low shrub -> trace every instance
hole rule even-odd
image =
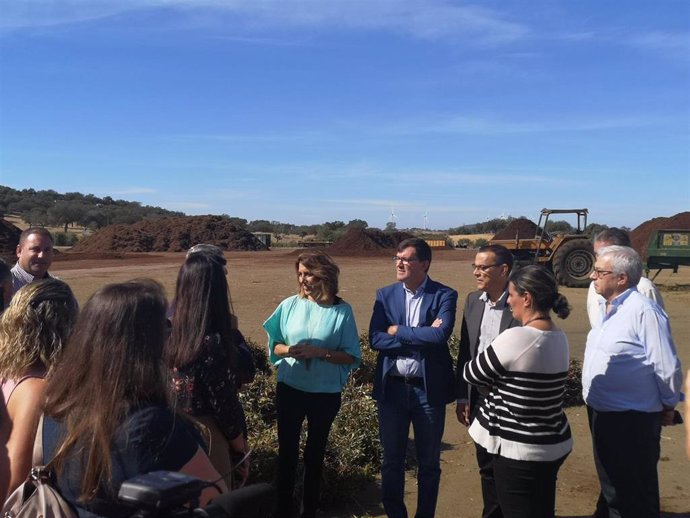
[[[70,232],[56,232],[53,234],[54,242],[55,246],[72,246],[76,244],[79,239],[78,235],[74,233]]]
[[[479,238],[474,241],[473,246],[475,248],[479,248],[488,244],[488,240],[483,238]]]
[[[564,401],[564,406],[566,407],[581,406],[585,404],[582,395],[582,379],[581,362],[574,359],[570,359],[569,366],[568,377],[566,381]]]
[[[268,359],[267,346],[258,344],[249,337],[245,337],[245,343],[249,346],[257,372],[270,373],[271,369]]]
[[[341,407],[332,428],[325,456],[324,471],[325,475],[322,492],[323,503],[336,502],[345,498],[351,498],[368,483],[372,481],[380,469],[381,451],[376,403],[371,396],[371,384],[356,384],[352,379],[344,388]]]
[[[367,483],[371,482],[380,469],[380,449],[375,401],[371,397],[371,385],[353,376],[344,387],[341,408],[331,430],[324,461],[324,482],[322,488],[322,502],[327,503],[350,498]],[[272,371],[264,372],[258,366],[254,382],[243,387],[240,396],[244,409],[252,455],[250,482],[270,482],[274,479],[277,462],[278,447],[275,399],[276,378]],[[375,356],[367,346],[361,350],[365,356],[361,369],[373,373]],[[300,452],[303,453],[306,435],[306,425],[302,432]],[[261,349],[249,340],[247,341],[253,351]],[[298,471],[303,469],[300,456]],[[301,480],[299,471],[296,479]],[[301,487],[295,492],[299,494]]]
[[[370,348],[367,333],[361,335],[362,365],[355,371],[344,388],[341,408],[332,428],[325,455],[322,500],[327,505],[352,499],[367,484],[371,482],[380,470],[381,451],[376,404],[371,395],[377,353]],[[247,341],[255,355],[257,370],[254,382],[244,387],[240,394],[246,417],[250,445],[253,449],[250,478],[250,483],[261,482],[271,482],[274,478],[277,464],[278,446],[275,399],[276,377],[269,365],[265,349],[251,341]],[[566,391],[566,406],[582,405],[581,388],[581,363],[571,359]],[[454,363],[458,355],[459,339],[454,334],[449,340],[449,346]],[[306,436],[306,425],[302,432],[300,451],[302,455]],[[301,454],[297,480],[301,481]],[[300,493],[301,487],[297,486],[296,494]]]

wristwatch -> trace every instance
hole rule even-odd
[[[326,361],[331,359],[332,357],[331,351],[328,349],[327,348],[324,358],[325,362]]]

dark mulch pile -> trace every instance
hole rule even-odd
[[[677,229],[690,229],[690,212],[682,212],[670,217],[657,217],[644,222],[630,232],[630,236],[633,248],[639,252],[643,259],[646,259],[648,243],[652,233],[657,230],[666,229],[670,230]]]
[[[415,236],[405,232],[386,232],[376,229],[349,228],[342,236],[326,249],[329,254],[335,256],[369,256],[392,255],[400,242]]]
[[[20,229],[11,223],[3,219],[0,219],[0,256],[4,258],[7,257],[14,257],[15,255],[16,247],[19,241],[19,237],[21,233],[21,229]]]
[[[141,221],[131,225],[112,225],[104,228],[94,234],[79,241],[71,251],[80,253],[127,252],[170,252],[185,251],[195,244],[202,243],[214,244],[225,250],[264,250],[268,249],[252,233],[231,223],[225,218],[218,216],[190,216],[188,217],[175,217]]]
[[[538,226],[532,221],[526,218],[519,218],[514,220],[504,229],[493,236],[492,240],[509,240],[518,238],[521,239],[534,239],[538,232]]]

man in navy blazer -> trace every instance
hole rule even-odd
[[[470,424],[476,413],[482,396],[474,386],[469,386],[462,377],[464,366],[481,352],[502,332],[508,328],[521,325],[512,316],[510,308],[507,304],[507,294],[508,278],[513,265],[513,256],[508,249],[500,245],[486,245],[478,250],[473,265],[473,273],[478,289],[467,296],[464,308],[461,329],[457,368],[458,396],[456,411],[458,421],[466,426]],[[502,518],[503,514],[498,501],[493,472],[493,457],[483,448],[475,443],[477,461],[480,473],[483,501],[482,518]]]
[[[407,518],[407,510],[404,503],[405,460],[410,423],[413,427],[418,468],[418,497],[416,518],[430,518],[434,516],[440,479],[440,451],[445,422],[445,406],[457,398],[452,362],[447,343],[454,327],[458,295],[456,291],[430,279],[427,274],[431,261],[431,249],[423,239],[412,238],[400,242],[395,258],[397,283],[378,289],[370,326],[370,346],[378,352],[373,394],[377,402],[383,458],[382,467],[382,502],[388,518]]]

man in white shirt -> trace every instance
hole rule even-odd
[[[601,248],[613,245],[631,247],[631,242],[627,232],[615,227],[611,227],[600,232],[594,237],[593,247],[595,256]],[[589,288],[587,299],[587,311],[592,329],[602,323],[602,317],[600,307],[600,303],[602,299],[601,295],[597,294],[594,288],[594,282],[591,282]],[[637,285],[637,290],[643,295],[657,303],[664,310],[664,305],[663,300],[659,291],[652,281],[643,276]]]
[[[595,518],[646,518],[659,515],[659,486],[657,466],[659,460],[661,427],[673,424],[674,408],[679,401],[682,381],[681,365],[672,338],[667,314],[654,302],[639,293],[636,287],[642,272],[642,264],[638,254],[632,248],[614,245],[600,249],[591,277],[597,293],[602,296],[600,311],[603,321],[588,333],[582,372],[583,398],[587,406],[594,460],[601,487]]]

